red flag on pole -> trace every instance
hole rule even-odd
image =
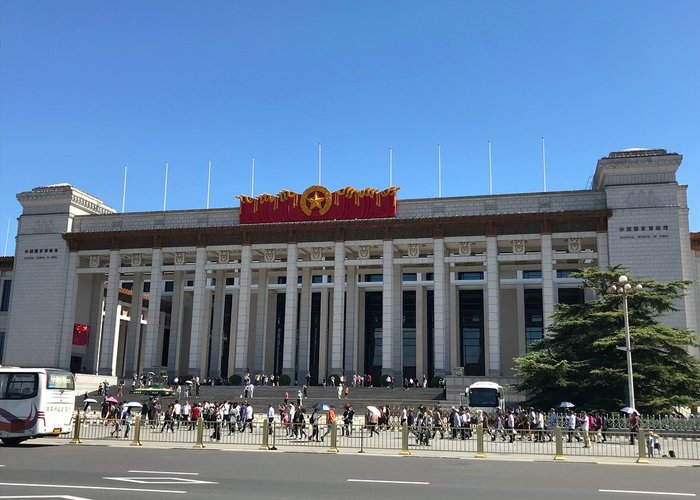
[[[88,345],[88,341],[90,329],[89,325],[74,323],[73,335],[72,344],[75,345],[84,346]]]

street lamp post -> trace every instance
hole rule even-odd
[[[629,294],[636,291],[642,290],[642,284],[631,285],[628,281],[627,276],[623,275],[619,277],[617,284],[612,284],[608,290],[612,293],[616,293],[622,296],[623,300],[624,325],[625,329],[626,350],[628,385],[629,408],[636,409],[634,392],[631,347],[629,320],[628,303],[627,299]]]

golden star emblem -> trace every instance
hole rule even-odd
[[[304,213],[308,216],[315,212],[318,216],[323,216],[331,209],[332,203],[332,197],[330,192],[325,187],[318,185],[308,187],[301,196],[300,207]]]
[[[311,208],[317,208],[320,210],[322,207],[322,203],[325,199],[326,198],[319,193],[315,191],[313,197],[309,197],[309,201],[311,205],[310,209]]]

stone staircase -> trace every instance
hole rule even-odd
[[[399,408],[405,405],[409,408],[415,408],[419,405],[432,406],[439,404],[443,406],[447,404],[443,389],[437,388],[412,388],[408,390],[401,388],[392,389],[383,387],[351,387],[348,397],[343,396],[338,400],[337,387],[310,386],[307,390],[307,396],[302,405],[308,409],[318,402],[331,404],[340,409],[347,402],[352,405],[357,413],[362,413],[367,405],[379,406],[386,405],[393,408]],[[270,404],[276,409],[283,402],[285,390],[289,395],[289,402],[296,402],[298,392],[302,386],[255,386],[253,397],[248,399],[258,414],[265,412]],[[191,398],[182,397],[191,401],[243,401],[245,398],[242,386],[201,386],[199,398],[196,398],[193,390]],[[129,394],[126,388],[122,400],[144,402],[147,398],[143,396]],[[81,408],[83,396],[79,395],[76,399],[76,408]],[[109,394],[116,397],[116,388],[110,388]],[[91,392],[91,397],[101,400],[95,396],[96,392]],[[163,398],[163,402],[171,402],[170,398]]]

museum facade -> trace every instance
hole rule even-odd
[[[556,303],[582,302],[590,296],[570,274],[585,267],[625,266],[635,275],[660,281],[683,279],[698,281],[698,240],[689,234],[686,188],[675,180],[683,156],[660,149],[637,149],[611,153],[598,161],[590,190],[397,200],[397,188],[330,191],[322,186],[312,186],[301,194],[288,191],[252,198],[241,195],[239,208],[118,213],[97,198],[67,184],[41,187],[16,195],[23,208],[18,225],[15,256],[0,261],[0,304],[1,362],[26,366],[58,366],[78,372],[117,376],[161,370],[173,376],[225,377],[246,372],[284,374],[301,381],[310,371],[313,384],[332,374],[415,377],[463,373],[469,376],[510,377],[514,359],[544,334]],[[699,290],[696,283],[665,323],[698,331]]]

